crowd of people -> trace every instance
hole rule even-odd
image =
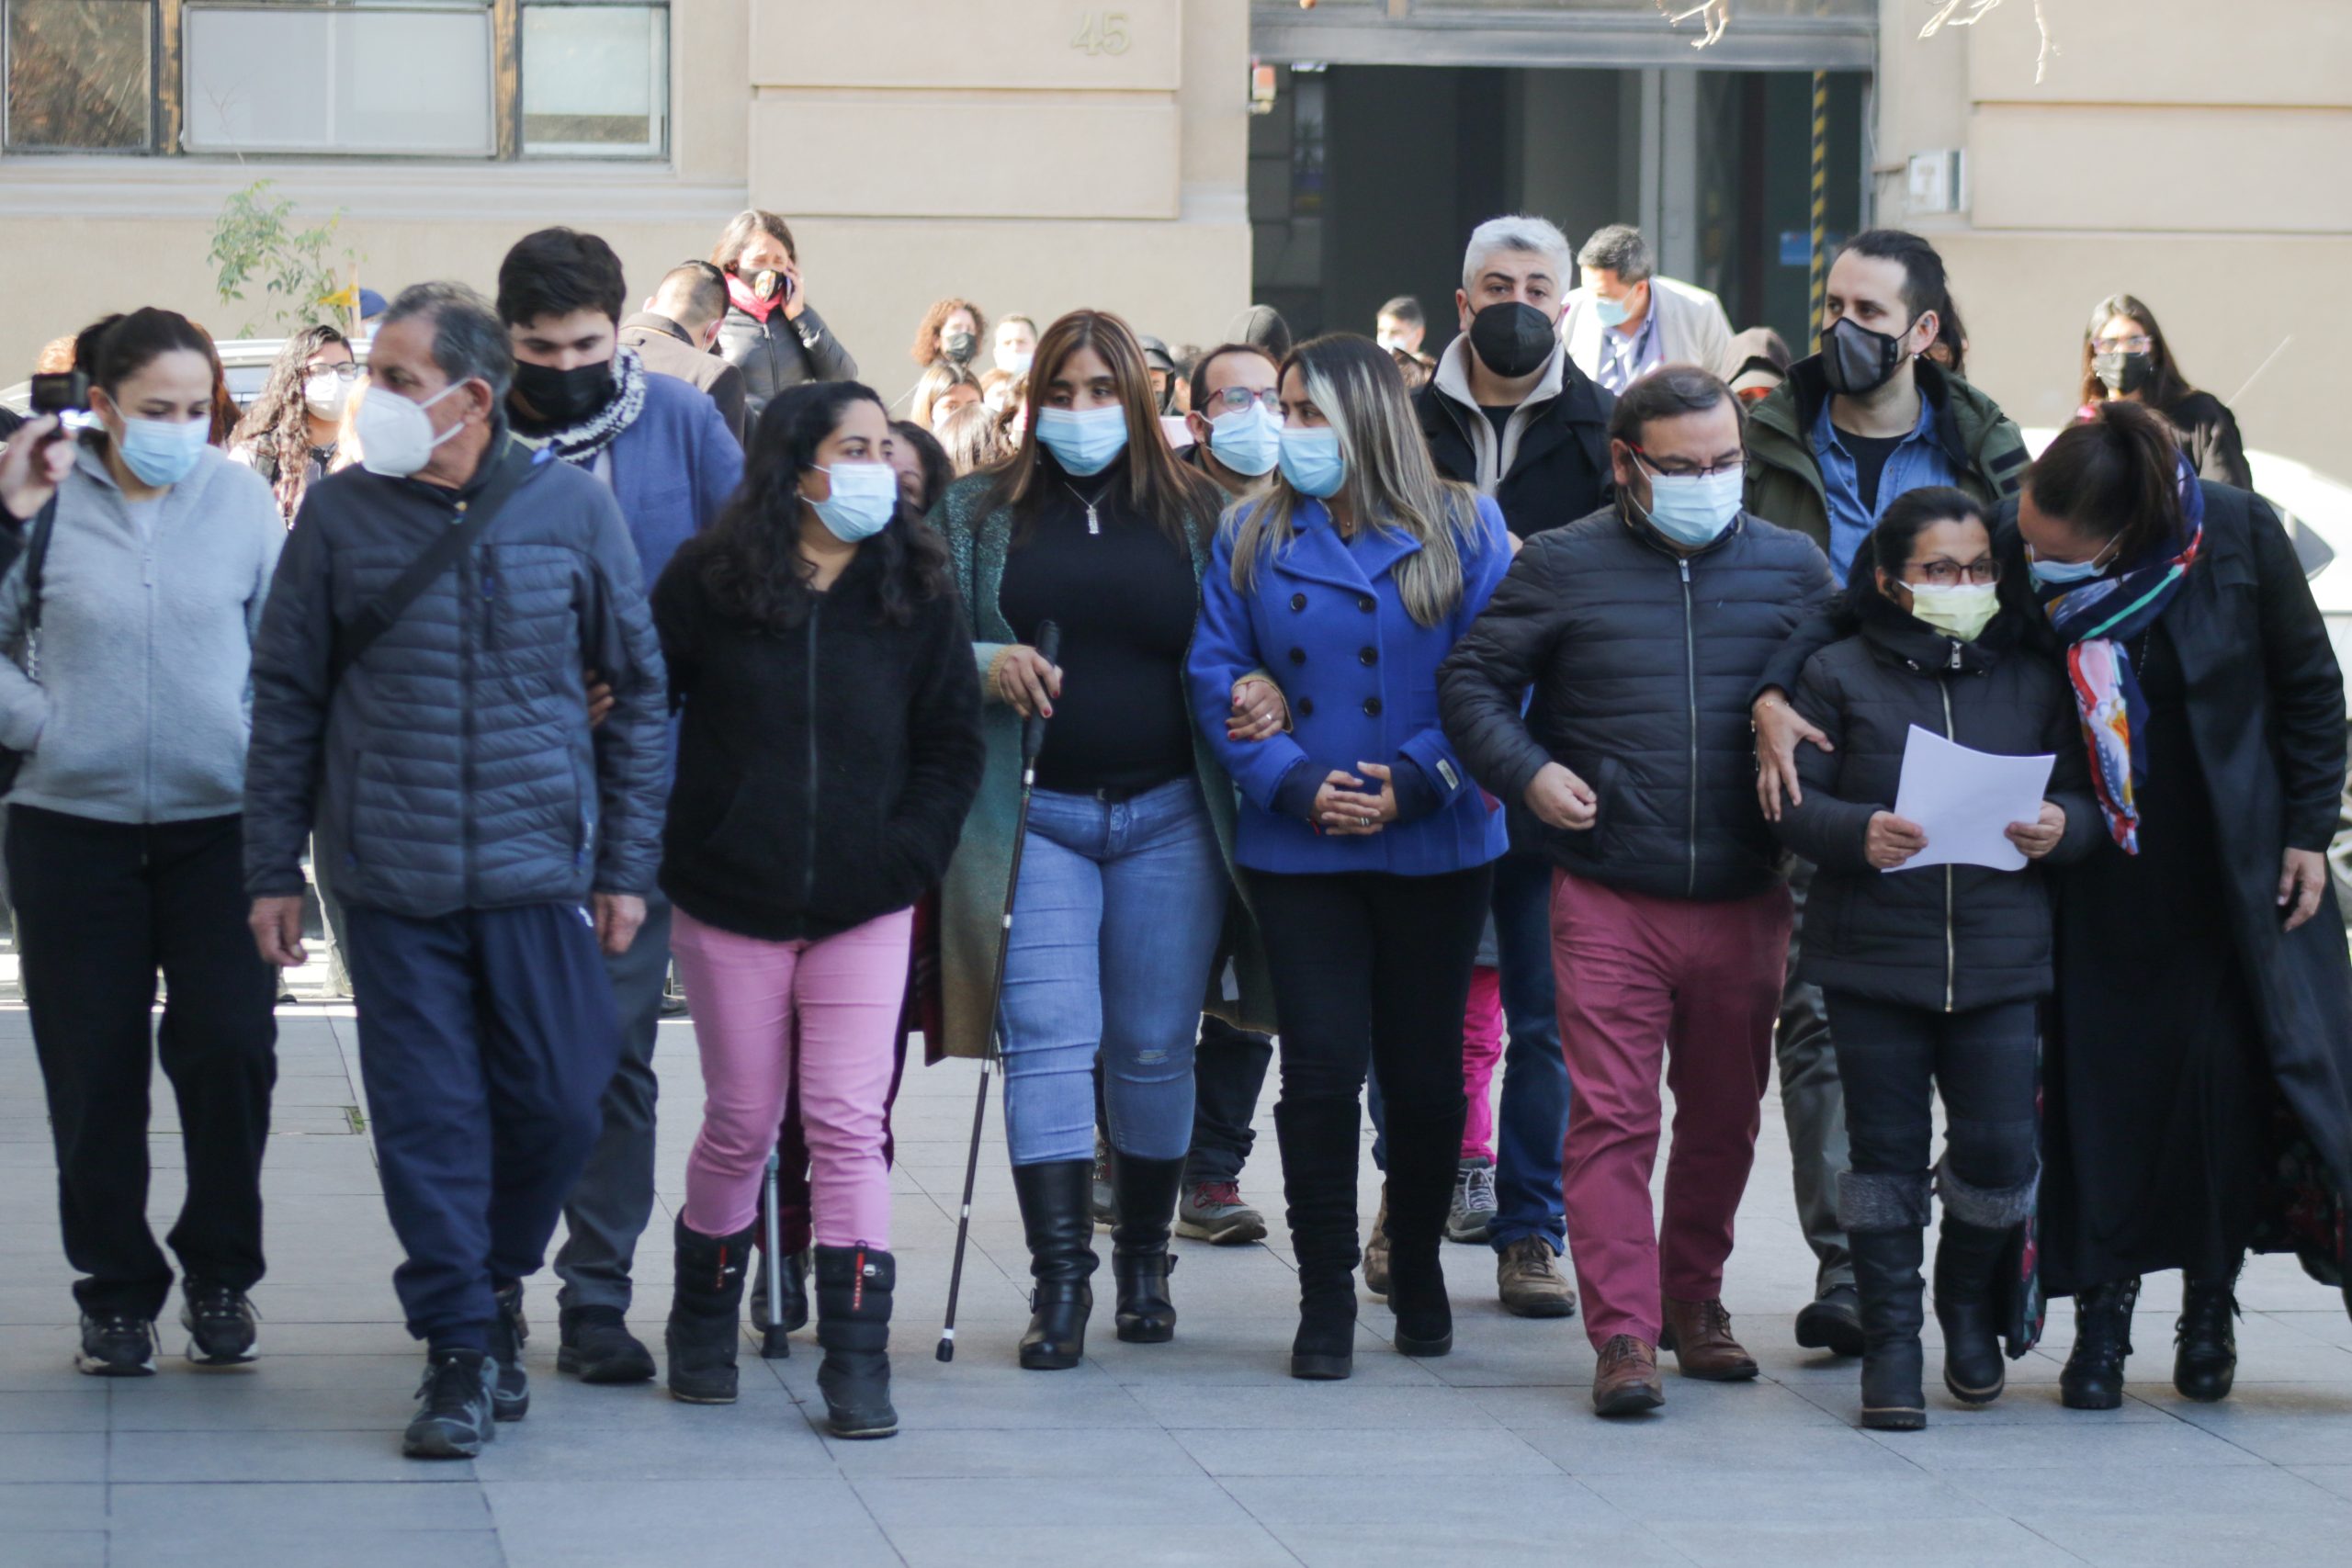
[[[2120,1404],[2141,1277],[2184,1271],[2174,1383],[2198,1400],[2230,1392],[2236,1274],[2249,1251],[2288,1251],[2340,1287],[2352,1182],[2352,967],[2324,863],[2346,769],[2343,680],[2289,537],[2249,479],[2229,410],[2186,382],[2148,307],[2119,293],[2086,325],[2080,416],[2039,456],[1964,372],[1967,342],[1934,247],[1894,230],[1854,235],[1828,266],[1818,352],[1795,360],[1611,224],[1577,251],[1544,219],[1498,217],[1469,235],[1450,339],[1406,296],[1380,307],[1374,333],[1306,340],[1258,305],[1214,348],[1174,348],[1096,309],[1038,322],[946,297],[920,323],[911,390],[886,399],[810,303],[786,220],[752,210],[631,310],[620,261],[601,238],[557,227],[517,242],[489,299],[455,282],[401,290],[364,347],[330,324],[298,332],[238,419],[201,330],[154,307],[94,322],[48,366],[85,395],[25,421],[0,452],[0,745],[9,749],[6,858],[88,1374],[152,1374],[175,1273],[144,1220],[151,1052],[176,1091],[190,1179],[171,1247],[192,1361],[253,1362],[279,971],[302,963],[313,896],[349,970],[403,1317],[428,1354],[405,1452],[468,1457],[529,1408],[523,1290],[556,1235],[558,1371],[730,1403],[745,1310],[774,1344],[814,1318],[830,1430],[891,1435],[891,1111],[914,1036],[934,1055],[1001,1057],[1007,1143],[1034,1286],[1020,1365],[1069,1369],[1087,1353],[1098,1224],[1109,1227],[1116,1337],[1152,1346],[1178,1332],[1171,1235],[1250,1243],[1270,1228],[1238,1186],[1267,1074],[1300,1302],[1292,1376],[1347,1378],[1358,1346],[1359,1272],[1410,1357],[1453,1346],[1445,1243],[1487,1245],[1510,1314],[1584,1320],[1602,1416],[1658,1408],[1661,1352],[1695,1379],[1753,1379],[1724,1286],[1776,1059],[1802,1227],[1819,1266],[1795,1342],[1859,1360],[1864,1427],[1923,1427],[1928,1276],[1953,1399],[1991,1402],[2057,1295],[2076,1301],[2065,1404]],[[655,1040],[674,965],[704,1068],[661,1358],[629,1331],[633,1263],[654,1209]],[[1990,851],[1952,852],[1897,805],[1919,731],[1990,757],[2049,759],[2044,798]],[[1385,1186],[1368,1230],[1356,1201],[1366,1105]],[[1652,1206],[1665,1089],[1674,1103],[1662,1216]]]

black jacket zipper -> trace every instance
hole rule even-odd
[[[822,595],[812,594],[808,623],[806,660],[806,683],[808,768],[804,818],[806,830],[803,886],[800,903],[804,921],[813,902],[816,875],[815,859],[818,842],[818,799],[820,773],[819,746],[818,681],[819,626],[823,602]]]
[[[1695,897],[1697,868],[1697,836],[1701,784],[1699,728],[1700,714],[1696,684],[1694,611],[1690,558],[1678,558],[1685,613],[1686,671],[1690,728],[1690,753],[1687,896]]]

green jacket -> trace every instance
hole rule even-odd
[[[1792,365],[1784,382],[1754,406],[1748,422],[1746,509],[1752,514],[1806,535],[1827,555],[1830,547],[1829,509],[1810,434],[1828,390],[1818,354]],[[1960,478],[1960,487],[1989,509],[2016,493],[2029,457],[2019,431],[1991,399],[1928,360],[1914,361],[1917,387],[1934,409],[1938,436]]]
[[[1000,608],[999,595],[1012,528],[1011,509],[987,506],[996,483],[992,475],[971,475],[950,486],[928,519],[950,548],[951,569],[975,634],[974,654],[984,682],[982,719],[988,758],[979,789],[942,887],[941,941],[944,1054],[972,1058],[992,1054],[989,1004],[1003,930],[1020,799],[1020,720],[985,684],[989,667],[1002,649],[1019,640]],[[1206,979],[1204,1007],[1243,1028],[1270,1032],[1275,1027],[1271,980],[1253,916],[1233,861],[1238,794],[1198,733],[1193,734],[1194,765],[1232,884],[1222,950],[1231,956],[1239,996],[1225,997],[1223,963]],[[1195,536],[1190,547],[1196,581],[1207,567],[1209,542]]]

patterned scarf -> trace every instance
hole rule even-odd
[[[2066,648],[2067,667],[2089,753],[2095,788],[2109,834],[2125,853],[2138,853],[2136,788],[2146,773],[2145,729],[2147,708],[2126,646],[2163,615],[2201,547],[2203,499],[2195,473],[2184,460],[2178,480],[2188,542],[2179,554],[2145,560],[2118,574],[2075,586],[2037,590],[2052,626]]]
[[[587,467],[642,413],[646,392],[646,374],[637,350],[624,345],[617,349],[613,363],[615,395],[596,412],[575,425],[553,430],[522,433],[530,446],[550,447],[560,459],[576,466]]]

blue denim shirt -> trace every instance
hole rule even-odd
[[[1861,544],[1893,499],[1909,491],[1928,486],[1958,484],[1961,477],[1937,437],[1934,406],[1922,393],[1917,421],[1909,435],[1890,454],[1881,477],[1874,509],[1865,509],[1859,494],[1857,463],[1836,432],[1830,414],[1831,400],[1824,399],[1812,431],[1812,446],[1817,460],[1827,508],[1830,536],[1829,560],[1834,575],[1842,586]]]

